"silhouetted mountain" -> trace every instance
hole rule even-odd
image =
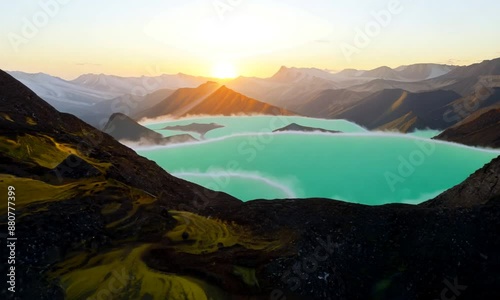
[[[144,118],[155,118],[168,115],[176,117],[181,117],[191,115],[223,115],[227,116],[234,115],[250,115],[254,114],[269,115],[293,115],[293,113],[284,109],[261,102],[243,95],[214,82],[208,82],[196,88],[179,89],[170,96],[158,104],[143,112],[137,115],[137,119]]]
[[[115,113],[110,118],[103,131],[118,140],[123,141],[139,142],[145,145],[151,144],[162,145],[196,141],[196,139],[189,134],[177,135],[169,137],[166,137],[152,130],[141,125],[132,119],[125,115],[120,113]]]
[[[365,98],[349,109],[335,116],[335,118],[342,118],[356,123],[370,129],[378,129],[391,130],[396,129],[403,132],[408,132],[417,129],[423,129],[427,128],[436,129],[445,129],[451,125],[444,118],[445,113],[448,109],[447,105],[460,98],[460,95],[450,91],[439,91],[419,93],[412,93],[402,90],[397,89],[395,90],[386,90],[376,93]]]

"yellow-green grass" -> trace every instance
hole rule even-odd
[[[15,189],[15,208],[18,209],[23,207],[28,204],[43,202],[49,202],[66,200],[75,197],[88,197],[92,200],[92,196],[107,189],[112,189],[120,192],[113,195],[108,195],[109,203],[104,206],[102,210],[102,214],[110,214],[120,208],[121,203],[116,201],[123,199],[130,199],[133,205],[131,209],[126,216],[116,221],[108,226],[116,225],[134,215],[140,205],[145,205],[153,203],[157,199],[152,196],[138,189],[126,185],[118,181],[110,179],[106,180],[99,178],[82,179],[78,181],[66,184],[58,185],[53,185],[34,179],[18,177],[7,174],[0,174],[0,183],[4,186],[13,186]],[[7,202],[5,201],[0,203],[0,209],[4,210],[7,206]]]
[[[55,201],[64,200],[75,196],[78,192],[77,187],[80,183],[74,183],[57,186],[45,183],[45,182],[27,178],[22,178],[0,173],[0,182],[6,186],[13,186],[15,189],[15,204],[14,208],[19,209],[28,204],[46,201]],[[3,200],[0,204],[0,209],[3,211],[7,209],[7,202]]]
[[[52,169],[56,167],[70,155],[72,154],[77,156],[91,164],[102,172],[104,172],[112,165],[109,163],[103,163],[85,156],[72,146],[67,144],[57,142],[51,137],[43,135],[28,135],[18,136],[14,139],[0,136],[0,151],[4,152],[7,155],[22,161],[36,163],[37,165]]]
[[[67,299],[146,299],[165,299],[180,300],[191,299],[202,300],[226,298],[222,291],[199,280],[185,276],[164,273],[149,268],[141,258],[151,245],[145,244],[131,249],[125,249],[113,250],[106,253],[93,256],[87,253],[80,253],[59,264],[50,275],[54,279],[59,281],[60,286],[64,289]]]
[[[0,118],[4,119],[10,122],[14,122],[10,116],[8,114],[4,113],[0,113]]]
[[[209,218],[183,211],[170,211],[171,215],[178,221],[177,226],[164,235],[174,244],[173,248],[177,251],[192,254],[199,254],[212,253],[217,251],[222,247],[229,247],[239,245],[252,250],[272,251],[281,248],[286,241],[277,237],[274,239],[255,236],[252,231],[244,227],[234,223],[229,223],[216,219]]]

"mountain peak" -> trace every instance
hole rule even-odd
[[[220,85],[218,82],[214,81],[208,81],[204,83],[203,83],[196,88],[200,88],[207,87],[211,87],[215,86]]]

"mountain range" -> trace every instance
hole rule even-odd
[[[103,128],[113,113],[122,113],[134,119],[170,117],[178,118],[193,115],[294,114],[317,118],[346,119],[370,129],[408,132],[419,129],[445,130],[479,110],[497,105],[500,100],[498,92],[500,88],[500,59],[492,59],[468,66],[454,66],[435,64],[415,64],[396,68],[382,67],[367,71],[350,69],[335,73],[322,69],[281,67],[277,73],[268,78],[256,78],[240,77],[222,84],[206,78],[181,74],[150,77],[123,77],[88,74],[69,81],[43,74],[28,74],[20,72],[10,72],[13,76],[31,88],[60,111],[72,113],[97,128]],[[473,109],[469,108],[475,102]]]
[[[455,285],[463,298],[498,298],[500,247],[496,229],[500,227],[500,159],[495,159],[458,186],[421,205],[401,205],[367,206],[326,199],[308,199],[242,202],[223,193],[212,191],[171,176],[155,163],[140,156],[111,137],[69,114],[59,112],[10,75],[0,70],[0,183],[16,188],[16,234],[28,242],[16,244],[16,277],[21,283],[15,296],[25,299],[82,299],[103,297],[103,290],[115,298],[132,299],[211,299],[267,299],[274,297],[292,299],[432,299],[439,298],[446,287]],[[6,221],[7,202],[0,205]],[[1,271],[8,272],[4,263]]]

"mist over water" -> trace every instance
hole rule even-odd
[[[443,132],[439,130],[426,129],[428,130],[417,130],[413,132],[412,132],[408,134],[417,137],[428,138],[432,138],[438,136],[438,135]]]
[[[174,175],[217,191],[223,191],[243,200],[321,197],[371,205],[391,203],[407,203],[416,204],[432,198],[466,179],[472,173],[499,155],[500,151],[486,150],[432,140],[411,135],[371,133],[355,124],[341,120],[324,120],[295,117],[223,117],[182,120],[160,124],[152,124],[147,126],[165,135],[164,126],[187,125],[193,123],[217,123],[226,127],[207,132],[203,142],[147,149],[136,149],[140,154],[154,161]],[[293,132],[269,133],[290,123],[346,132],[342,134]],[[432,136],[432,132],[422,136]]]

